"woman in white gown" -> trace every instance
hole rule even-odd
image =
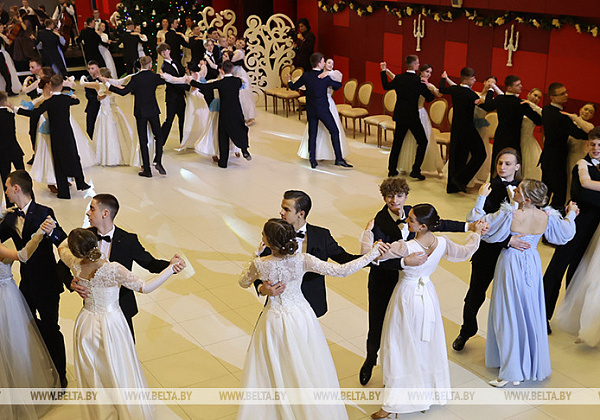
[[[478,249],[483,223],[476,224],[476,233],[469,233],[465,246],[456,244],[445,236],[433,235],[432,230],[439,224],[440,219],[434,207],[429,204],[419,204],[410,210],[407,220],[409,231],[416,233],[415,239],[408,241],[398,241],[391,244],[391,248],[382,256],[381,260],[403,257],[413,253],[427,253],[427,261],[420,266],[406,267],[400,272],[400,277],[388,305],[383,326],[381,344],[381,363],[383,374],[383,381],[386,391],[383,407],[370,417],[377,419],[386,418],[392,413],[408,413],[426,410],[433,404],[445,404],[446,400],[443,396],[410,404],[396,389],[401,387],[404,391],[408,388],[436,390],[450,389],[451,385],[444,328],[437,294],[430,277],[437,268],[442,257],[453,262],[467,260]],[[373,219],[368,225],[361,238],[361,247],[363,252],[373,245]]]
[[[245,53],[245,41],[240,38],[235,43],[236,50],[234,52],[231,58],[232,63],[234,64],[233,75],[240,78],[243,83],[240,92],[240,101],[245,120],[248,126],[256,120],[256,112],[255,95],[253,94],[249,77],[244,67]]]
[[[183,135],[181,145],[175,150],[180,151],[191,148],[194,148],[197,142],[204,137],[206,131],[212,129],[208,126],[210,117],[209,107],[201,91],[195,87],[191,87],[186,99],[185,120],[183,130]],[[206,66],[203,62],[200,66],[196,63],[190,62],[188,65],[188,70],[193,80],[204,83],[207,82],[205,78],[207,71]],[[161,75],[168,83],[185,83],[185,77],[174,77],[167,73],[161,73]]]
[[[58,192],[51,187],[56,185],[56,181],[52,153],[50,143],[50,133],[46,115],[42,114],[39,119],[34,162],[33,163],[30,172],[31,177],[36,181],[48,185],[53,192]],[[83,169],[89,168],[97,164],[91,141],[71,113],[70,120],[74,135],[81,163]],[[21,105],[30,109],[39,106],[43,101],[51,96],[51,86],[48,78],[41,78],[37,91],[44,94],[31,102],[22,101]]]
[[[113,77],[118,77],[116,67],[113,59],[108,47],[100,44],[98,48],[107,68],[108,68]],[[102,42],[108,44],[112,43],[106,31],[106,25],[102,20],[98,26],[97,32],[99,36],[100,35]]]
[[[81,388],[148,388],[141,365],[136,353],[132,336],[119,304],[119,287],[125,287],[141,293],[150,293],[164,283],[172,274],[180,272],[186,265],[176,254],[171,260],[171,264],[158,275],[146,282],[141,279],[118,263],[110,262],[103,258],[98,248],[96,235],[89,230],[78,228],[70,232],[69,237],[59,247],[60,258],[71,270],[78,279],[80,284],[88,289],[90,293],[76,319],[74,330],[74,358],[77,381]],[[84,419],[153,419],[153,407],[145,404],[81,405]]]
[[[316,143],[315,154],[316,161],[325,160],[335,160],[336,158],[331,140],[331,135],[322,122],[319,121]],[[345,160],[349,152],[348,144],[343,126],[342,125],[336,105],[332,97],[333,89],[328,88],[328,96],[329,108],[339,131],[339,139],[342,156]],[[328,76],[335,81],[342,82],[342,73],[338,70],[334,70],[334,63],[333,59],[327,59],[324,72],[318,77],[324,77]],[[308,141],[308,125],[307,123],[297,154],[303,159],[309,160]]]
[[[311,255],[297,252],[296,233],[291,225],[281,219],[270,219],[263,227],[263,241],[272,251],[272,255],[254,259],[242,273],[238,283],[245,288],[251,287],[256,279],[260,279],[274,284],[282,281],[286,287],[281,295],[269,298],[265,307],[256,324],[245,360],[241,383],[241,388],[329,388],[334,391],[339,389],[338,378],[328,345],[320,325],[313,310],[301,291],[302,278],[305,272],[314,272],[330,276],[345,277],[357,271],[380,255],[379,249],[386,249],[383,245],[376,244],[369,253],[360,258],[343,265],[322,261]],[[267,405],[241,404],[237,419],[264,420],[348,419],[343,402],[329,405],[293,405],[287,404]]]
[[[600,284],[598,274],[600,270],[600,225],[599,225],[586,250],[584,255],[579,264],[568,287],[564,298],[558,306],[555,317],[556,323],[563,330],[578,337],[576,342],[585,344],[594,347],[600,342]],[[591,180],[588,170],[589,163],[583,159],[578,162],[581,183],[583,188],[600,193],[600,182]],[[590,151],[590,155],[593,159],[600,160],[600,145],[596,144]]]
[[[14,280],[11,271],[12,262],[18,260],[25,264],[44,237],[44,233],[40,228],[22,250],[18,251],[11,250],[0,244],[0,388],[54,388],[60,386],[59,376],[41,336],[35,321],[25,300]],[[19,405],[0,405],[0,419],[36,419],[42,416],[48,408],[40,405],[31,406]]]
[[[541,153],[541,147],[537,140],[533,134],[535,127],[535,123],[525,115],[521,127],[521,146],[522,164],[523,178],[541,180],[541,168],[538,164]],[[535,88],[528,93],[527,99],[532,109],[541,115],[542,109],[538,105],[542,98],[542,90]]]
[[[572,175],[572,171],[579,161],[587,155],[587,141],[574,138],[569,135],[568,143],[569,149],[567,161],[567,202],[570,198],[570,190]],[[579,115],[563,112],[563,114],[569,116],[578,127],[587,132],[594,128],[594,124],[589,121],[594,117],[596,110],[596,106],[592,103],[588,103],[579,109]]]
[[[81,84],[86,88],[96,89],[98,92],[98,97],[100,101],[100,108],[95,125],[93,136],[95,151],[95,159],[97,163],[103,166],[110,166],[129,165],[134,159],[134,154],[137,150],[134,144],[134,134],[122,111],[116,103],[114,94],[109,91],[104,84],[96,82],[88,82]],[[111,71],[106,67],[100,68],[100,75],[108,79],[112,78]]]
[[[424,106],[425,98],[420,96],[418,101],[419,111],[419,116],[427,138],[428,144],[424,159],[420,171],[432,173],[441,174],[444,164],[436,143],[431,144],[432,127],[427,110]],[[399,157],[397,169],[401,173],[410,173],[415,160],[417,149],[417,143],[410,129],[405,136]],[[432,92],[437,98],[442,96],[434,85],[429,82],[432,72],[432,67],[428,64],[422,64],[419,70],[421,80]],[[393,78],[393,73],[389,72]]]

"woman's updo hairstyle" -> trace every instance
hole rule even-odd
[[[296,232],[292,225],[282,219],[272,218],[267,221],[264,226],[263,231],[267,240],[268,244],[272,250],[277,252],[282,255],[293,255],[299,247],[296,240]]]
[[[101,253],[98,247],[98,240],[96,234],[89,230],[81,228],[76,228],[71,231],[68,237],[68,246],[73,255],[78,258],[86,258],[91,261],[94,262],[101,258]]]
[[[544,206],[547,202],[547,197],[548,189],[546,185],[542,182],[537,180],[531,179],[523,179],[519,185],[520,191],[524,199],[530,199],[531,204],[539,208]]]
[[[412,208],[413,213],[417,221],[421,224],[426,225],[429,231],[433,231],[439,227],[440,222],[440,218],[438,214],[436,209],[430,204],[418,204]]]

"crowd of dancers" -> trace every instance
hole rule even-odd
[[[327,312],[325,276],[347,276],[369,265],[369,329],[366,341],[366,358],[359,371],[359,381],[366,386],[379,359],[386,389],[427,388],[434,390],[451,388],[444,329],[436,290],[430,279],[442,258],[453,261],[471,260],[471,278],[463,309],[463,326],[451,347],[459,352],[478,331],[476,316],[494,279],[488,320],[485,365],[499,370],[492,387],[543,380],[552,374],[548,338],[552,324],[576,336],[578,342],[593,346],[600,342],[599,288],[593,280],[600,266],[600,130],[589,123],[596,106],[586,103],[578,116],[566,113],[562,107],[568,97],[564,84],[551,83],[547,91],[552,104],[540,109],[542,90],[533,88],[525,99],[518,98],[523,86],[518,76],[507,76],[503,93],[492,76],[485,81],[482,93],[474,92],[475,71],[463,67],[458,85],[444,72],[438,88],[429,81],[433,69],[412,55],[405,58],[407,71],[396,76],[381,62],[382,88],[396,91],[394,139],[388,163],[388,176],[379,187],[385,206],[369,221],[359,240],[361,255],[346,252],[325,228],[306,223],[313,202],[304,191],[286,190],[281,205],[281,218],[266,221],[255,257],[238,279],[243,288],[253,287],[268,300],[253,332],[242,375],[242,388],[339,388],[336,370],[318,318]],[[35,203],[32,180],[53,186],[58,198],[70,198],[70,177],[81,191],[89,188],[83,170],[93,165],[141,165],[141,177],[153,177],[151,168],[166,176],[162,161],[163,147],[177,116],[181,150],[191,148],[214,159],[218,166],[226,169],[231,149],[249,161],[248,128],[256,116],[248,78],[243,67],[244,40],[221,38],[211,27],[205,40],[191,24],[191,35],[177,32],[173,22],[165,22],[157,47],[161,72],[154,73],[150,56],[136,57],[127,76],[119,79],[101,53],[87,63],[88,75],[80,79],[87,98],[85,131],[72,117],[69,108],[81,102],[72,92],[75,81],[37,59],[30,60],[31,74],[21,88],[32,99],[12,107],[5,92],[0,93],[0,120],[6,129],[0,136],[4,153],[0,159],[6,202],[13,204],[0,224],[0,241],[13,240],[18,252],[0,245],[0,273],[2,312],[0,383],[1,387],[67,387],[65,346],[58,322],[59,295],[64,286],[85,298],[75,325],[74,344],[76,374],[80,387],[147,388],[134,345],[133,316],[138,312],[133,291],[149,293],[187,266],[177,254],[169,261],[158,260],[144,250],[136,236],[113,225],[120,205],[110,193],[94,196],[87,214],[91,229],[74,229],[66,235],[51,208]],[[298,153],[315,169],[321,160],[334,160],[336,166],[349,168],[347,143],[331,93],[341,87],[342,74],[318,52],[310,56],[310,69],[288,86],[306,91],[307,126]],[[452,96],[453,110],[446,192],[465,192],[473,180],[480,180],[479,194],[464,221],[443,220],[432,204],[405,205],[410,188],[400,172],[423,182],[423,172],[444,173],[444,165],[431,138],[431,125],[423,104],[443,95]],[[237,418],[348,418],[343,403],[326,405],[241,405]],[[417,404],[407,404],[392,393],[372,418],[388,418],[446,403],[443,392]],[[152,418],[151,407],[143,405],[83,406],[90,417]],[[24,170],[23,153],[16,139],[15,114],[30,118],[29,134],[35,153],[29,173]],[[139,142],[133,142],[133,132],[113,96],[134,94],[133,110]],[[492,150],[488,158],[485,112],[496,111],[499,119]],[[537,247],[542,237],[557,248],[544,275]],[[166,83],[166,118],[161,125],[156,89]],[[129,271],[134,261],[157,276],[145,283]],[[12,279],[11,261],[21,260],[20,292]],[[436,232],[468,232],[463,246]],[[534,125],[544,126],[545,138],[543,152],[533,134]],[[568,285],[565,298],[554,311],[565,271]],[[35,417],[44,407],[8,407]],[[193,46],[195,39],[205,49],[200,56]],[[142,40],[129,21],[128,34]],[[62,264],[55,261],[53,246],[57,248]],[[96,31],[95,21],[90,19],[87,30]],[[190,50],[186,63],[184,45]]]

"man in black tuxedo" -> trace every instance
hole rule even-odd
[[[192,35],[188,42],[191,53],[191,62],[199,64],[201,60],[204,60],[204,55],[206,51],[204,45],[204,41],[201,35],[201,30],[199,26],[195,24],[192,29]]]
[[[33,110],[29,110],[18,107],[16,113],[36,118],[47,112],[50,129],[51,148],[58,191],[58,198],[71,199],[69,187],[68,177],[75,177],[77,189],[82,191],[91,188],[85,181],[73,131],[70,121],[70,107],[81,102],[73,95],[62,94],[63,80],[61,76],[55,75],[51,77],[52,96],[46,100],[38,107]]]
[[[165,43],[170,46],[171,53],[171,57],[177,64],[181,65],[182,53],[182,46],[187,47],[189,46],[184,36],[181,32],[177,32],[179,25],[179,19],[173,19],[171,22],[171,26],[169,30],[165,35]]]
[[[65,45],[65,40],[56,30],[56,26],[53,20],[47,19],[44,23],[45,29],[38,32],[37,41],[36,43],[41,43],[41,55],[44,63],[52,68],[56,74],[63,76],[67,76],[66,64],[60,47]]]
[[[219,44],[219,35],[218,31],[215,27],[211,27],[206,31],[207,41],[212,41],[214,48],[213,53],[216,64],[221,64],[221,48]]]
[[[580,212],[575,220],[576,228],[575,237],[566,244],[557,246],[544,275],[544,285],[546,312],[548,321],[552,318],[560,290],[563,277],[566,271],[566,286],[568,287],[573,276],[600,222],[600,192],[589,188],[590,181],[600,181],[600,127],[596,127],[589,132],[588,146],[589,150],[588,155],[575,166],[572,171],[571,196],[573,201],[577,203]]]
[[[186,93],[189,89],[189,85],[185,84],[177,84],[167,83],[165,95],[167,115],[162,127],[163,138],[167,141],[175,116],[178,116],[180,144],[183,138],[183,130],[185,118],[186,102]],[[172,59],[170,46],[166,43],[161,43],[157,48],[157,53],[162,56],[164,60],[161,69],[163,73],[167,73],[174,77],[181,77],[185,76],[185,70],[180,63]]]
[[[503,248],[511,247],[521,250],[527,249],[531,246],[526,242],[519,239],[521,234],[514,237],[508,237],[505,241],[498,243],[487,243],[484,237],[480,242],[479,248],[471,258],[472,267],[469,288],[464,299],[463,316],[463,323],[458,336],[452,344],[454,350],[461,351],[468,340],[478,332],[477,315],[486,298],[486,292],[493,279],[497,261]],[[471,211],[467,217],[467,221],[475,221],[487,214],[497,212],[503,202],[512,202],[514,191],[520,183],[520,155],[514,148],[506,148],[499,152],[494,172],[498,175],[491,179],[491,183],[483,185],[480,189],[478,199],[475,209]]]
[[[407,71],[397,76],[389,83],[386,72],[387,68],[385,61],[380,64],[382,85],[385,90],[395,90],[397,96],[393,118],[396,124],[392,148],[390,154],[388,166],[388,176],[392,177],[398,175],[397,167],[399,156],[405,136],[409,129],[415,138],[418,146],[410,177],[423,181],[426,177],[421,174],[421,166],[424,159],[428,143],[426,135],[419,116],[418,97],[423,96],[428,103],[435,99],[433,94],[421,80],[417,72],[420,66],[419,59],[416,55],[408,55],[405,61]]]
[[[98,30],[101,23],[105,23],[105,31],[108,35],[110,28],[110,26],[107,20],[101,19],[99,10],[95,9],[92,12],[94,24],[94,30]]]
[[[370,379],[377,360],[385,314],[394,289],[397,283],[400,270],[407,266],[417,266],[423,264],[428,257],[423,253],[414,253],[404,258],[392,259],[370,266],[368,286],[369,316],[369,327],[366,346],[367,350],[367,355],[359,373],[359,380],[362,385],[366,385]],[[405,205],[409,190],[409,186],[405,179],[393,177],[385,179],[380,186],[380,191],[386,204],[369,224],[368,229],[372,231],[374,240],[390,243],[400,240],[409,240],[414,239],[414,233],[408,231],[408,225],[405,220],[413,206]],[[448,220],[441,220],[437,231],[464,232],[469,228],[473,229],[475,224],[469,225],[464,222]],[[361,243],[364,252],[373,243]]]
[[[142,67],[139,73],[135,74],[130,81],[125,87],[112,85],[104,78],[100,76],[100,80],[108,86],[110,91],[123,96],[131,92],[134,96],[134,115],[136,119],[139,141],[143,164],[142,171],[137,174],[143,177],[152,177],[148,148],[148,140],[147,125],[150,124],[156,143],[155,149],[156,149],[154,160],[157,171],[162,175],[166,175],[166,171],[162,165],[162,159],[164,140],[159,119],[160,112],[156,98],[156,87],[166,83],[160,76],[151,71],[152,64],[152,60],[149,56],[140,57],[140,63]]]
[[[26,94],[32,101],[41,95],[38,91],[39,80],[42,78],[42,60],[38,58],[29,61],[29,69],[32,74],[31,76],[27,76],[23,83],[22,92]],[[29,133],[33,151],[35,151],[36,147],[37,128],[39,119],[39,118],[30,118]],[[33,164],[34,156],[26,163],[29,165]]]
[[[60,294],[63,290],[63,286],[57,274],[56,262],[52,245],[58,246],[67,236],[57,222],[53,231],[44,237],[36,250],[26,264],[20,264],[21,281],[19,287],[27,303],[36,322],[60,377],[62,387],[67,387],[66,370],[66,360],[64,339],[58,324]],[[0,243],[12,238],[13,242],[18,250],[22,249],[33,235],[47,218],[56,219],[52,209],[37,203],[33,200],[32,179],[25,170],[18,170],[11,173],[5,183],[6,192],[11,202],[15,203],[18,210],[8,213],[0,225]]]
[[[342,155],[339,137],[339,130],[329,108],[328,93],[328,88],[331,87],[336,90],[342,87],[341,82],[334,81],[329,77],[320,77],[325,65],[325,60],[323,54],[319,53],[313,53],[310,58],[312,70],[303,74],[296,82],[291,82],[291,76],[288,76],[288,87],[293,90],[297,90],[305,86],[307,121],[308,119],[309,147],[309,157],[311,166],[313,169],[318,166],[315,155],[316,151],[316,141],[319,121],[322,122],[331,135],[331,139],[335,155],[335,165],[345,167],[353,167],[345,161]]]
[[[226,169],[229,156],[229,139],[241,149],[243,157],[249,161],[252,159],[248,151],[248,127],[246,126],[239,98],[239,91],[242,85],[241,79],[232,75],[233,65],[230,61],[223,62],[223,79],[209,83],[200,83],[190,78],[187,78],[191,85],[199,89],[207,97],[212,97],[212,90],[218,90],[220,101],[219,121],[218,125],[219,129],[219,155],[218,166]]]
[[[80,33],[76,40],[77,43],[83,43],[83,48],[84,56],[87,61],[96,61],[100,67],[105,67],[106,65],[104,60],[100,52],[99,47],[100,45],[109,46],[107,43],[103,43],[101,37],[96,31],[95,26],[95,22],[93,17],[86,18],[86,26]]]
[[[218,56],[217,47],[211,39],[208,39],[205,44],[205,50],[204,59],[206,60],[207,68],[206,80],[213,80],[219,78],[218,60]]]
[[[466,192],[466,186],[476,174],[486,159],[487,154],[481,138],[475,127],[473,118],[475,105],[480,103],[480,98],[472,89],[475,79],[475,72],[471,67],[466,67],[461,70],[461,85],[446,86],[448,77],[446,72],[442,73],[439,90],[441,93],[451,95],[453,104],[453,118],[451,130],[451,138],[449,150],[447,193]],[[485,102],[492,99],[494,90],[488,90]],[[488,85],[484,85],[484,91],[488,89]]]
[[[567,168],[567,158],[569,152],[568,141],[569,136],[583,140],[587,139],[587,133],[575,125],[571,118],[561,113],[564,104],[568,99],[567,89],[560,83],[551,83],[547,91],[551,100],[551,104],[544,107],[542,111],[542,121],[544,132],[544,144],[540,158],[542,173],[542,180],[548,188],[548,195],[551,199],[550,206],[560,210],[565,206],[567,186],[567,171],[573,168]]]
[[[522,84],[520,78],[513,75],[509,75],[505,79],[506,94],[498,96],[492,100],[488,101],[479,105],[483,109],[488,112],[495,110],[497,111],[498,125],[494,135],[494,140],[492,154],[492,162],[496,162],[496,157],[501,150],[508,147],[512,148],[521,153],[521,128],[523,117],[526,116],[530,119],[537,125],[541,125],[542,121],[541,116],[535,111],[531,107],[527,102],[520,99],[519,95],[522,89]],[[492,177],[495,175],[495,169],[491,167]]]
[[[118,199],[110,194],[99,194],[94,197],[86,214],[91,225],[90,229],[98,236],[98,246],[103,255],[110,261],[119,263],[131,271],[134,262],[152,273],[159,273],[169,266],[169,261],[154,258],[151,254],[144,249],[136,234],[127,232],[113,224],[119,209]],[[135,341],[132,319],[138,312],[134,291],[122,286],[119,293],[119,303]],[[72,277],[65,265],[63,280],[68,288],[79,293],[84,299],[90,292],[84,287],[79,285],[77,279]]]
[[[328,229],[306,223],[306,218],[312,206],[311,198],[304,191],[290,190],[284,193],[280,214],[281,218],[291,224],[297,232],[298,252],[308,253],[323,261],[331,259],[340,264],[346,263],[360,257],[360,255],[352,255],[345,251],[335,240]],[[322,317],[327,311],[327,305],[325,279],[323,275],[308,272],[304,274],[301,287],[302,293],[313,309],[317,317]],[[281,294],[286,286],[281,282],[271,286],[267,281],[255,280],[255,286],[260,296],[276,296]],[[257,253],[261,256],[270,255],[272,251],[261,243]]]
[[[95,124],[100,107],[100,102],[98,99],[98,93],[96,89],[88,88],[84,88],[87,101],[87,104],[85,109],[86,117],[86,130],[90,139],[93,139],[93,135],[95,127]],[[87,67],[89,75],[87,76],[82,76],[81,82],[98,82],[99,70],[99,63],[93,60],[88,62]]]
[[[17,170],[24,169],[23,158],[23,152],[17,140],[16,135],[15,117],[11,106],[8,102],[8,95],[4,92],[0,91],[0,127],[3,127],[0,131],[0,150],[3,150],[0,154],[0,177],[4,186],[11,171],[11,165]],[[11,202],[5,193],[5,199],[6,208],[11,207]]]
[[[123,61],[127,75],[135,73],[134,68],[134,62],[139,59],[138,44],[147,42],[148,38],[145,35],[135,31],[135,25],[131,19],[126,22],[126,31],[120,34],[120,38],[123,45]]]

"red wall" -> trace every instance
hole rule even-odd
[[[550,83],[557,81],[564,83],[568,90],[570,99],[566,106],[567,111],[575,112],[586,102],[600,102],[600,84],[595,80],[600,72],[600,38],[595,38],[588,34],[578,34],[573,27],[566,27],[560,30],[547,31],[515,23],[515,30],[520,32],[518,51],[513,54],[513,67],[506,67],[507,53],[503,48],[505,31],[510,25],[493,28],[477,26],[466,18],[461,18],[451,23],[437,22],[430,18],[425,18],[425,36],[421,41],[420,62],[432,65],[434,70],[431,82],[438,83],[442,72],[446,70],[456,81],[461,67],[468,65],[476,70],[478,80],[482,81],[489,75],[496,75],[501,85],[505,75],[516,74],[522,78],[525,93],[536,86],[545,91]],[[375,87],[371,107],[371,112],[380,112],[382,108],[381,97],[383,91],[379,79],[379,61],[386,61],[393,72],[401,72],[403,59],[407,54],[416,54],[416,40],[413,35],[413,17],[403,19],[400,27],[397,18],[381,10],[369,16],[359,17],[355,12],[348,9],[338,14],[329,14],[319,10],[316,1],[298,0],[297,17],[308,17],[318,38],[318,50],[336,59],[337,66],[344,74],[344,78],[356,78],[359,82],[372,81]],[[535,4],[542,10],[572,11],[577,9],[585,16],[600,16],[600,2],[571,1],[560,9],[561,2],[552,0],[512,1],[465,0],[467,7],[492,7],[510,10],[504,6],[512,5],[526,9]],[[450,3],[444,0],[420,2],[431,4]],[[594,121],[600,125],[600,111]],[[337,93],[337,100],[341,100],[341,94]],[[549,102],[545,94],[544,101]]]

